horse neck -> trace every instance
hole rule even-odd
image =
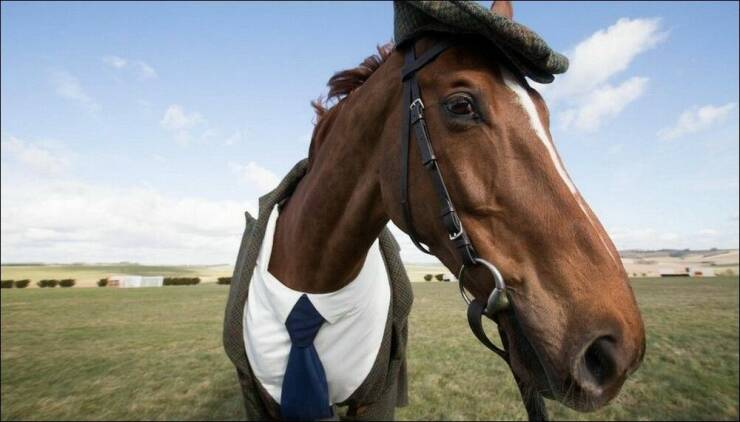
[[[345,286],[359,273],[368,251],[389,219],[384,209],[378,175],[381,157],[381,139],[386,127],[386,121],[395,108],[394,99],[400,99],[400,82],[398,78],[400,60],[395,52],[363,85],[350,94],[333,114],[323,117],[329,119],[315,135],[320,146],[311,157],[310,168],[280,212],[275,233],[269,271],[285,285],[295,290],[312,293],[323,293],[335,291]]]

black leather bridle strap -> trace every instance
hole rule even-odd
[[[410,209],[408,190],[409,155],[412,127],[423,165],[429,171],[440,205],[442,221],[450,239],[458,250],[463,264],[472,266],[476,264],[476,254],[453,205],[439,168],[430,139],[424,115],[424,105],[422,99],[420,87],[416,78],[416,72],[435,59],[444,51],[452,45],[447,42],[440,42],[429,49],[417,59],[413,44],[409,46],[405,54],[404,66],[402,70],[403,90],[402,113],[407,113],[407,118],[402,121],[401,157],[402,163],[400,180],[401,184],[401,199],[402,211],[405,225],[413,242],[422,252],[430,254],[429,249],[421,244],[415,229]]]
[[[451,42],[445,41],[438,42],[418,58],[416,58],[414,45],[410,44],[408,47],[409,49],[406,54],[401,76],[404,83],[409,77],[414,77],[415,73],[427,64],[437,58],[440,54],[453,45]]]
[[[452,45],[447,42],[441,42],[436,44],[417,59],[415,53],[414,43],[410,45],[404,57],[404,65],[401,76],[403,85],[402,94],[403,98],[401,114],[407,117],[402,118],[401,143],[401,173],[400,177],[401,195],[401,202],[403,219],[412,241],[418,249],[427,254],[432,254],[428,248],[421,244],[414,226],[409,204],[408,183],[408,177],[409,155],[411,135],[410,131],[411,119],[411,105],[416,98],[420,98],[420,94],[418,84],[415,79],[415,72],[438,57],[443,52]],[[412,78],[413,84],[406,80]]]
[[[403,83],[402,93],[403,97],[401,114],[405,117],[402,118],[401,143],[401,158],[402,162],[401,166],[400,183],[401,203],[403,219],[410,237],[415,246],[424,253],[431,254],[430,250],[421,244],[418,240],[418,236],[415,230],[410,210],[408,188],[408,171],[410,143],[410,128],[408,112],[411,102],[411,86],[407,83]],[[405,57],[405,61],[410,62],[408,53]]]

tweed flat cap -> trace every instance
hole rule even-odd
[[[552,50],[540,36],[525,26],[488,10],[475,1],[394,1],[394,35],[396,44],[400,45],[426,32],[445,32],[459,34],[478,34],[491,42],[500,53],[504,55],[519,72],[537,82],[550,84],[554,79],[554,74],[564,73],[568,67],[568,58]]]

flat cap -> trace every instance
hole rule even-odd
[[[550,48],[547,44],[537,33],[505,16],[485,8],[475,1],[394,1],[394,36],[396,44],[400,45],[426,32],[443,32],[457,34],[478,34],[492,43],[494,48],[504,55],[521,74],[539,83],[551,83],[554,79],[554,74],[564,73],[568,67],[568,59]]]

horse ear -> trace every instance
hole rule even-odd
[[[491,7],[491,11],[496,14],[503,16],[513,21],[513,7],[511,1],[505,0],[497,0],[493,2]]]

